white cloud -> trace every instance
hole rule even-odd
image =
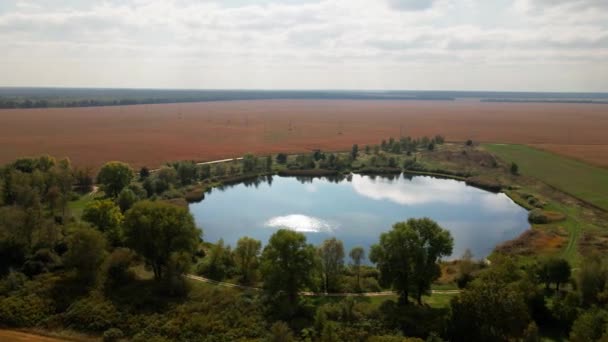
[[[409,11],[416,10],[424,10],[428,9],[432,7],[435,0],[388,0],[391,7],[400,10],[405,10]]]
[[[0,7],[0,43],[3,47],[0,64],[4,85],[62,85],[176,87],[193,88],[322,88],[479,89],[522,89],[521,84],[535,85],[532,90],[608,90],[608,7],[603,0],[548,1],[544,0],[508,0],[493,2],[477,0],[303,0],[280,1],[266,0],[196,1],[192,0],[108,1],[104,2],[63,0],[50,3],[41,1],[14,2]],[[120,70],[123,77],[109,77],[110,70]],[[505,72],[506,68],[519,75],[518,80]],[[554,72],[574,68],[577,72]]]

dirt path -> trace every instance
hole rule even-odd
[[[10,330],[6,330],[0,329],[0,341],[7,342],[64,342],[70,340],[61,339],[39,335],[18,331]]]
[[[330,293],[308,292],[300,292],[301,295],[306,296],[315,296],[338,297],[376,297],[385,296],[396,295],[396,292],[392,291],[373,292],[357,293]],[[225,287],[236,288],[246,290],[261,291],[261,288],[245,286],[229,283],[224,282],[220,282],[203,277],[198,276],[189,274],[186,277],[193,280],[212,284]],[[459,290],[431,290],[432,294],[456,294],[462,292]]]

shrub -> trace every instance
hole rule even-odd
[[[62,314],[63,321],[66,326],[76,330],[88,332],[101,332],[109,329],[119,322],[120,318],[118,312],[112,303],[102,298],[96,298],[90,297],[75,302],[68,308],[66,312]]]
[[[545,224],[549,222],[549,219],[542,210],[538,209],[534,209],[529,212],[528,219],[530,223],[537,224]]]
[[[106,342],[114,342],[119,340],[123,338],[124,334],[123,333],[120,329],[114,328],[110,328],[103,333],[103,341]]]
[[[7,325],[15,327],[27,327],[35,325],[45,318],[52,312],[52,308],[48,300],[44,300],[36,295],[29,295],[27,296],[20,296],[8,297],[0,300],[0,322]]]

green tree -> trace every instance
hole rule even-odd
[[[519,173],[519,169],[518,164],[517,164],[514,162],[512,162],[510,168],[510,170],[511,174],[516,175],[520,174]]]
[[[221,239],[211,247],[209,252],[200,266],[198,272],[203,275],[214,280],[221,281],[228,277],[233,276],[235,265],[231,248],[225,245],[223,239]]]
[[[191,161],[184,161],[173,164],[175,169],[176,169],[177,175],[182,186],[183,185],[187,185],[192,183],[197,180],[197,168],[195,163]]]
[[[284,153],[280,153],[276,155],[276,160],[278,164],[285,164],[287,161],[288,156]]]
[[[406,222],[416,233],[414,266],[413,269],[413,288],[416,294],[418,303],[422,305],[422,296],[426,294],[430,294],[431,283],[441,276],[441,270],[438,263],[441,258],[450,255],[453,249],[453,239],[449,231],[441,227],[435,222],[427,217],[420,219],[411,219]]]
[[[578,287],[581,294],[583,304],[586,306],[601,304],[605,304],[608,299],[608,263],[602,255],[596,253],[585,258],[581,265],[578,275]]]
[[[279,321],[273,324],[269,330],[269,334],[266,339],[266,342],[294,342],[296,341],[291,330],[285,322]]]
[[[136,203],[139,199],[137,195],[130,189],[128,188],[124,188],[120,193],[117,200],[119,206],[121,211],[125,212],[132,207],[132,205]]]
[[[492,271],[470,283],[468,287],[457,297],[451,301],[451,341],[508,341],[521,339],[530,322],[530,317],[524,294],[520,291],[520,287],[511,281],[512,274],[506,272]]]
[[[150,176],[150,170],[146,167],[145,166],[140,169],[139,174],[140,179],[144,180]]]
[[[244,237],[238,240],[234,253],[237,264],[242,275],[242,282],[246,284],[251,284],[255,277],[255,273],[258,266],[261,249],[261,242],[252,238]]]
[[[171,185],[175,186],[178,185],[178,174],[175,168],[167,166],[163,166],[158,170],[156,174],[157,178],[157,182],[162,183],[156,185],[157,188],[168,189]]]
[[[548,289],[550,283],[556,283],[556,290],[560,291],[559,290],[560,284],[567,282],[570,278],[571,274],[571,267],[567,260],[560,258],[550,258],[541,262],[538,268],[537,274],[540,280],[545,283],[546,288]]]
[[[352,160],[356,160],[358,156],[359,149],[357,144],[355,144],[352,146],[351,153],[351,158]]]
[[[124,218],[119,207],[111,200],[99,200],[91,202],[84,210],[82,217],[84,221],[88,222],[108,237],[108,241],[113,245],[120,245],[123,239],[121,227]]]
[[[311,284],[315,263],[315,250],[313,246],[306,243],[306,237],[300,233],[285,229],[280,229],[271,236],[267,245],[263,251],[261,259],[261,271],[264,282],[264,288],[266,292],[272,295],[279,293],[284,293],[287,297],[291,305],[295,305],[298,297],[298,293],[307,286]]]
[[[323,283],[325,292],[335,292],[339,291],[340,279],[343,271],[344,263],[344,257],[345,253],[342,241],[338,240],[335,237],[330,239],[325,240],[319,248],[318,251],[320,257],[322,273],[323,273]]]
[[[449,232],[443,229],[433,221],[427,218],[421,219],[411,219],[406,222],[396,223],[391,231],[381,234],[379,243],[372,246],[370,254],[370,260],[377,264],[381,276],[380,280],[383,284],[391,286],[398,292],[400,303],[405,305],[408,301],[410,289],[415,289],[418,301],[421,302],[421,296],[428,291],[430,285],[440,274],[439,267],[437,263],[441,257],[451,254],[453,246],[453,240]]]
[[[570,341],[577,342],[598,341],[604,333],[608,322],[608,314],[607,312],[596,308],[582,313],[574,322],[570,334]]]
[[[365,251],[363,247],[359,246],[352,248],[349,254],[349,255],[351,259],[351,263],[356,275],[357,281],[357,290],[360,291],[361,289],[360,280],[361,266],[362,262],[365,258]]]
[[[96,279],[97,271],[105,256],[105,240],[102,234],[98,231],[88,227],[83,226],[77,228],[67,239],[67,251],[63,256],[63,262],[66,268],[75,270],[78,278],[86,283],[90,284]]]
[[[272,158],[271,156],[267,156],[265,160],[265,167],[267,172],[273,171],[272,170],[272,165],[273,163]]]
[[[242,162],[243,168],[243,173],[248,173],[256,171],[257,159],[253,154],[248,153],[243,156]]]
[[[163,275],[172,253],[179,252],[194,253],[201,233],[195,226],[192,215],[184,208],[162,202],[141,201],[135,204],[125,215],[124,225],[126,241],[126,245],[145,258],[152,267],[156,279],[162,279]]]
[[[101,184],[105,193],[112,197],[116,197],[124,187],[126,187],[132,180],[134,176],[133,171],[129,165],[121,162],[113,161],[114,162],[109,162],[104,165],[99,172],[97,178],[97,182]]]

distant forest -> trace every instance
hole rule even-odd
[[[86,88],[0,88],[0,108],[8,109],[13,108],[81,107],[134,105],[141,104],[179,103],[196,102],[246,100],[295,99],[306,99],[379,100],[418,100],[451,101],[458,99],[477,99],[483,102],[530,102],[553,103],[608,103],[608,93],[545,93],[523,92],[489,92],[467,91],[362,91],[318,90],[199,90],[153,89],[118,89]]]

